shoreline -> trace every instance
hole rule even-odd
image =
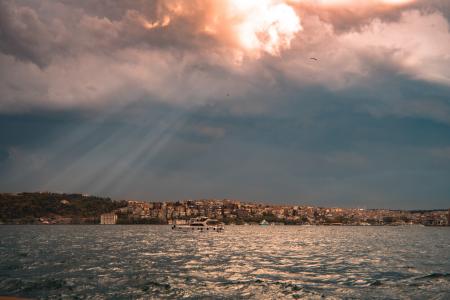
[[[435,225],[413,224],[395,224],[373,225],[347,224],[289,224],[270,225],[250,224],[227,224],[224,226],[231,227],[248,227],[248,226],[265,228],[280,227],[286,226],[291,227],[297,226],[300,227],[436,227],[441,228],[450,227],[450,225]],[[31,224],[33,223],[25,224],[16,224],[8,223],[6,224],[0,224],[0,226],[64,226],[103,226],[107,227],[116,226],[172,226],[172,224]]]

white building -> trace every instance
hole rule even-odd
[[[116,224],[117,222],[117,214],[113,213],[106,213],[101,215],[101,220],[100,224],[109,224],[107,225]]]

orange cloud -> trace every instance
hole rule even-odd
[[[370,6],[383,4],[392,5],[400,5],[410,3],[415,1],[413,0],[368,0],[364,1],[352,0],[319,0],[317,1],[312,1],[324,5],[344,5],[349,6],[347,5],[356,6]]]
[[[234,55],[257,58],[266,53],[271,55],[278,56],[285,50],[290,49],[293,41],[303,29],[300,16],[315,14],[325,21],[334,25],[337,30],[341,28],[350,28],[359,24],[368,24],[373,19],[384,15],[389,16],[406,5],[416,1],[414,0],[369,0],[365,1],[353,0],[230,0],[223,1],[209,0],[194,0],[190,1],[178,0],[168,0],[159,2],[159,18],[152,21],[141,19],[142,27],[151,30],[172,25],[177,31],[177,37],[181,34],[194,41],[205,40],[213,41],[219,47],[231,48]]]
[[[258,57],[263,53],[274,55],[279,55],[282,50],[290,48],[291,42],[302,29],[300,19],[293,7],[285,1],[275,0],[252,0],[242,1],[238,0],[216,1],[212,0],[196,1],[171,0],[162,2],[160,9],[163,19],[155,21],[143,21],[143,26],[148,29],[152,29],[169,25],[176,18],[192,26],[191,33],[207,36],[215,40],[220,44],[237,49],[245,55]]]

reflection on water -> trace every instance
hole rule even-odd
[[[450,228],[396,227],[360,227],[272,226],[268,227],[250,226],[228,226],[223,233],[208,233],[171,231],[169,226],[0,226],[0,295],[12,295],[37,298],[124,298],[253,298],[257,299],[302,298],[421,298],[450,299]]]

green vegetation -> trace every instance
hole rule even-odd
[[[39,193],[21,193],[17,194],[0,194],[0,221],[3,223],[12,223],[25,224],[34,223],[41,218],[50,219],[58,221],[63,219],[67,222],[74,223],[98,223],[99,216],[103,213],[106,213],[127,205],[126,201],[113,201],[109,198],[105,198],[75,194]]]

